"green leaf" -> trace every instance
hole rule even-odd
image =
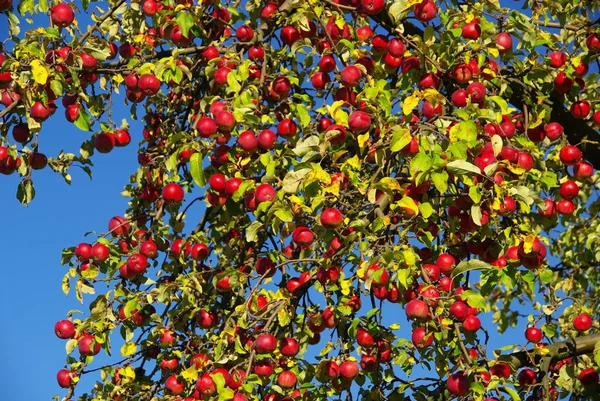
[[[310,124],[311,119],[310,117],[308,108],[307,108],[304,104],[300,103],[296,105],[296,115],[298,116],[300,124],[301,127],[304,128]]]
[[[296,171],[291,171],[287,173],[283,180],[282,190],[287,193],[294,194],[298,192],[298,189],[303,178],[313,169],[306,168]]]
[[[394,132],[392,136],[390,150],[393,152],[397,152],[401,150],[411,142],[412,138],[409,129],[399,129]]]
[[[453,270],[450,277],[454,278],[468,271],[477,270],[483,270],[492,269],[493,267],[485,262],[475,259],[467,261],[461,261]]]
[[[439,172],[434,172],[431,174],[431,178],[434,185],[437,190],[442,194],[446,192],[448,188],[448,179],[449,177],[447,172],[443,171]]]
[[[426,153],[420,152],[411,160],[410,165],[410,172],[412,177],[416,176],[420,172],[428,172],[431,168],[433,164],[432,160]]]
[[[18,184],[17,193],[17,198],[21,203],[26,206],[34,199],[35,195],[35,190],[31,179],[25,178]]]
[[[257,221],[253,221],[247,228],[245,232],[246,237],[246,241],[251,242],[258,242],[258,232],[264,227],[263,223]]]
[[[176,21],[179,26],[181,30],[182,35],[187,38],[189,38],[189,32],[191,28],[195,25],[194,19],[192,14],[184,12],[179,12],[176,18]]]
[[[600,368],[600,342],[598,342],[595,344],[594,353],[594,360],[596,364],[596,366]]]
[[[468,120],[470,121],[464,121],[452,126],[449,133],[450,141],[454,143],[462,140],[463,141],[471,143],[477,141],[477,127],[474,121]]]
[[[74,121],[74,125],[79,129],[83,131],[89,131],[91,130],[90,125],[90,121],[88,113],[82,108],[84,107],[79,107],[77,119]]]
[[[288,209],[284,208],[278,208],[274,213],[278,218],[284,222],[289,222],[293,221],[293,216],[292,212]]]
[[[419,203],[419,209],[422,216],[426,219],[427,219],[433,214],[434,210],[432,206],[429,202]]]
[[[469,304],[469,306],[482,310],[486,310],[487,303],[484,297],[479,293],[473,290],[465,290],[460,296],[461,299]]]
[[[190,172],[194,181],[197,186],[201,188],[206,185],[206,180],[202,166],[202,155],[199,153],[194,153],[190,158]]]
[[[476,166],[469,162],[462,160],[456,160],[449,162],[446,166],[447,170],[454,174],[459,175],[471,175],[468,173],[481,174],[481,170]]]
[[[308,137],[300,139],[293,150],[296,155],[301,157],[305,155],[311,151],[318,151],[319,149],[320,139],[317,135],[313,135]]]
[[[482,213],[481,209],[479,205],[472,205],[471,208],[471,218],[474,223],[478,226],[482,226]]]
[[[504,389],[510,396],[513,401],[521,401],[521,397],[519,395],[517,391],[510,387],[503,387],[503,391]]]

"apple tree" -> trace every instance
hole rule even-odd
[[[95,158],[118,157],[119,146],[137,146],[138,166],[123,190],[128,209],[109,213],[104,233],[63,250],[64,289],[86,305],[86,312],[72,311],[57,321],[55,335],[66,340],[67,362],[56,370],[62,400],[309,400],[315,399],[420,400],[598,400],[600,359],[600,229],[599,166],[600,93],[599,89],[600,13],[598,1],[540,0],[509,1],[437,0],[123,0],[67,2],[40,0],[0,0],[3,22],[9,28],[0,48],[0,174],[22,176],[16,191],[20,203],[33,202],[36,170],[51,169],[70,182],[73,165],[91,174]],[[80,148],[44,155],[47,119],[62,120],[88,133]],[[127,122],[114,121],[113,111],[124,107],[131,115]],[[520,337],[501,336],[516,327],[522,330]]]

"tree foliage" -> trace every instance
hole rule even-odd
[[[598,86],[599,12],[597,1],[528,0],[519,11],[495,0],[349,0],[221,1],[161,0],[58,3],[0,0],[10,32],[1,49],[0,173],[22,175],[16,196],[24,205],[34,200],[34,170],[50,168],[70,182],[69,168],[78,166],[91,175],[94,160],[118,147],[139,145],[137,168],[123,192],[129,207],[109,221],[107,232],[62,252],[68,270],[61,286],[90,308],[84,313],[73,311],[55,327],[57,336],[66,339],[67,361],[57,378],[69,397],[85,400],[214,400],[365,399],[374,400],[513,399],[598,399],[598,326],[600,235],[598,184],[600,107]],[[44,156],[37,139],[46,135],[44,124],[60,108],[68,122],[89,133],[78,152]],[[506,338],[504,349],[488,349],[489,340],[518,325],[529,327],[522,339]],[[113,122],[112,111],[124,103],[144,131],[129,133],[129,122]],[[76,385],[83,375],[93,375],[98,384],[88,389]],[[113,356],[110,364],[100,365],[93,358],[100,352]],[[42,14],[50,15],[49,23],[30,25]],[[194,209],[204,212],[199,222],[189,217]]]

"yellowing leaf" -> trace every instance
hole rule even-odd
[[[198,379],[198,373],[195,367],[195,365],[192,365],[192,366],[182,372],[181,373],[181,377],[186,381],[189,383],[195,383]]]
[[[369,140],[370,135],[368,132],[358,136],[357,139],[359,146],[360,150],[364,149]]]
[[[127,342],[122,346],[120,351],[122,356],[125,357],[131,355],[136,352],[137,348],[137,344],[133,342]]]
[[[435,89],[431,88],[427,89],[423,92],[423,98],[430,102],[434,107],[438,105],[439,104],[445,104],[446,100],[445,96],[440,93]]]
[[[420,101],[420,93],[416,92],[414,93],[416,94],[411,95],[406,98],[402,104],[402,109],[404,114],[406,115],[411,114]]]
[[[378,185],[384,188],[388,189],[392,191],[399,191],[402,189],[401,188],[398,182],[395,178],[389,177],[384,177],[379,181]]]
[[[533,248],[533,244],[536,238],[536,236],[532,234],[527,236],[526,236],[523,241],[523,247],[525,254],[527,254],[531,253]]]
[[[34,79],[37,84],[44,85],[48,82],[47,81],[49,74],[48,70],[45,66],[41,64],[39,60],[35,59],[37,60],[32,60],[30,64],[31,65],[32,73]]]

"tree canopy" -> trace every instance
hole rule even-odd
[[[51,169],[71,183],[70,169],[77,166],[91,176],[96,158],[115,157],[119,146],[138,146],[138,167],[123,190],[129,206],[116,216],[108,215],[106,231],[80,244],[65,244],[63,289],[86,305],[86,312],[70,311],[56,323],[55,334],[66,341],[66,363],[56,376],[63,400],[263,400],[270,401],[343,399],[390,400],[514,400],[599,399],[600,339],[600,224],[599,213],[600,121],[600,5],[597,1],[525,0],[518,9],[497,0],[234,0],[125,0],[66,2],[0,0],[0,9],[10,29],[0,48],[0,174],[22,176],[15,193],[22,204],[34,203],[36,170]],[[61,118],[89,134],[80,147],[51,155],[44,154],[45,121]],[[489,342],[516,325],[525,328],[522,338],[501,338],[504,348],[492,349]],[[128,121],[113,121],[113,110],[124,107],[131,112]],[[98,383],[88,389],[77,384],[88,374]],[[110,364],[99,364],[95,357],[100,351],[111,356]],[[189,217],[195,209],[203,213],[199,221]]]

